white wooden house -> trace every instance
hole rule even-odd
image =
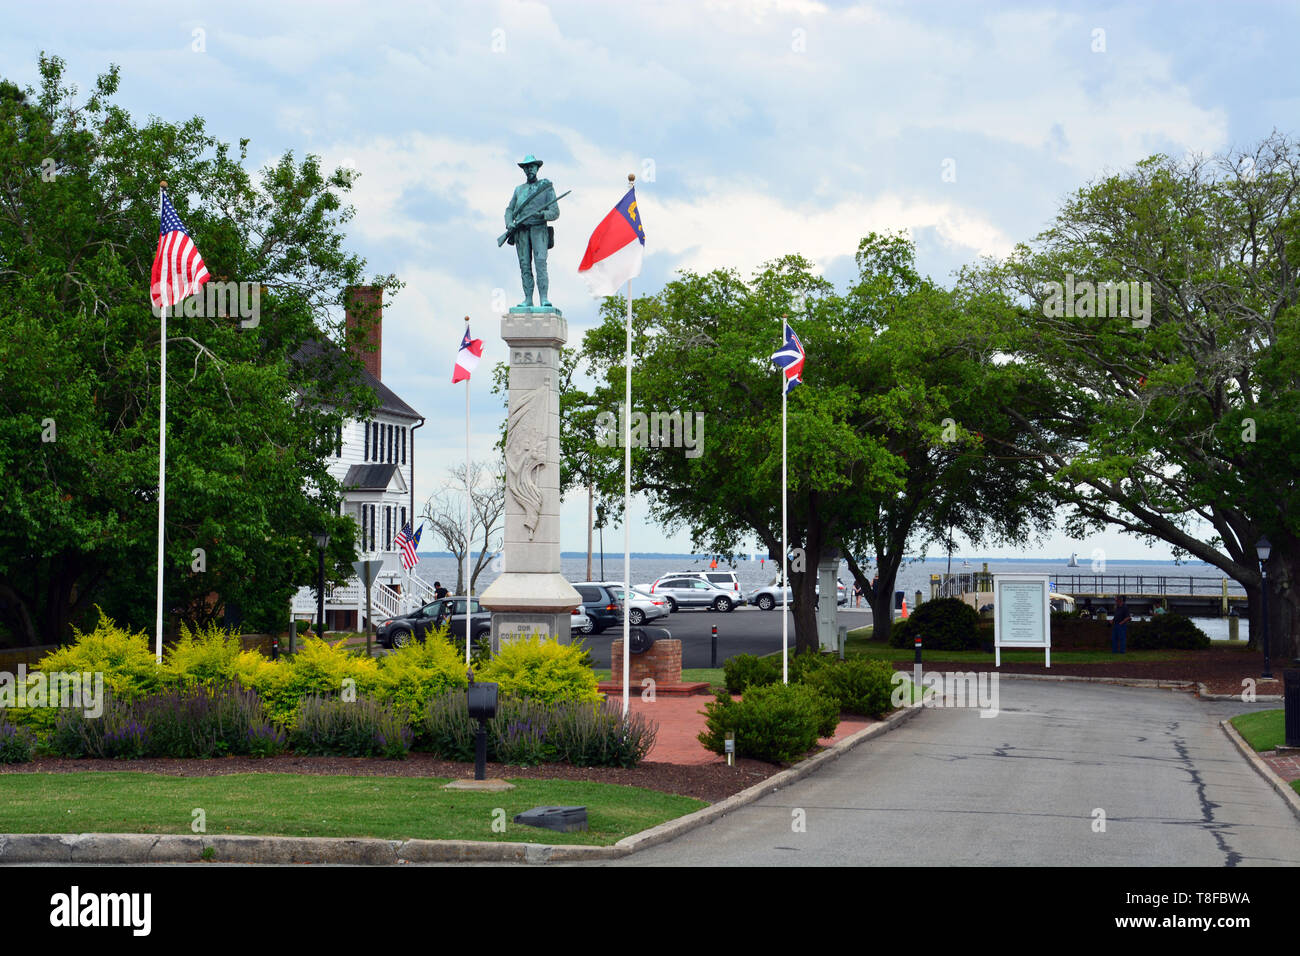
[[[380,404],[369,420],[347,422],[341,430],[328,471],[344,486],[342,510],[358,524],[358,559],[382,560],[384,566],[372,591],[372,616],[377,622],[413,604],[433,599],[433,586],[419,577],[419,566],[405,573],[395,541],[402,526],[414,516],[415,432],[426,420],[382,381],[382,289],[366,287],[351,290],[352,300],[370,302],[377,314],[367,333],[374,350],[358,349],[355,354],[363,366],[358,375],[377,395]],[[364,589],[354,576],[345,586],[326,588],[326,630],[359,630],[364,627]],[[314,620],[318,602],[314,588],[301,588],[292,601],[293,618]],[[341,353],[334,344],[322,341],[306,345],[295,357],[310,360]],[[346,324],[352,329],[358,322],[350,309]]]

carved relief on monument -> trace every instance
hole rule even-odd
[[[543,503],[543,497],[538,481],[546,465],[549,424],[548,404],[551,382],[548,376],[542,388],[528,390],[509,413],[505,454],[507,474],[507,490],[524,513],[524,527],[528,530],[530,541],[534,537]]]

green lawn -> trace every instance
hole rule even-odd
[[[0,833],[68,832],[161,833],[191,834],[192,809],[205,810],[207,834],[446,839],[608,845],[624,837],[706,806],[701,800],[633,787],[590,782],[515,779],[516,790],[494,793],[441,790],[447,779],[305,775],[266,773],[187,778],[135,772],[88,772],[80,773],[7,773],[0,776]],[[512,823],[515,814],[542,805],[586,805],[590,830],[565,834]],[[493,832],[495,809],[505,810],[505,832]]]
[[[1284,710],[1278,709],[1260,711],[1238,715],[1231,719],[1231,724],[1256,752],[1272,750],[1285,742]]]

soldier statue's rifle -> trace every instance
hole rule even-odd
[[[548,190],[544,189],[539,191],[529,198],[517,212],[515,218],[516,224],[499,237],[497,241],[499,247],[506,243],[509,238],[522,227],[523,221],[545,206],[558,201],[571,193],[571,189],[549,201],[533,209],[534,202]]]

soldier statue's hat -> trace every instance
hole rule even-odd
[[[517,164],[520,168],[526,168],[530,166],[535,166],[539,167],[543,165],[543,161],[536,159],[532,153],[526,155],[524,159]]]

